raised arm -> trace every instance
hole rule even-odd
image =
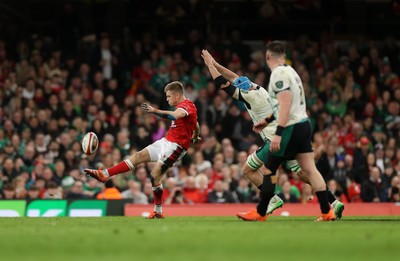
[[[207,50],[202,50],[202,54],[201,55],[203,59],[206,66],[207,66],[210,73],[217,87],[218,87],[226,92],[231,96],[236,99],[238,99],[238,89],[227,79],[218,71],[214,63],[215,62],[216,63],[212,56],[211,56]],[[237,79],[238,76],[235,74]]]
[[[182,118],[186,116],[187,116],[186,112],[182,109],[179,108],[174,111],[163,110],[157,109],[146,103],[143,103],[142,106],[142,110],[146,112],[147,113],[153,113],[158,116],[166,119],[175,120]]]
[[[223,76],[231,82],[234,82],[239,76],[235,73],[227,68],[221,65],[213,59],[213,64],[216,68],[221,74]]]

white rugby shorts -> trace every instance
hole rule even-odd
[[[146,147],[149,153],[151,161],[154,162],[159,162],[165,164],[170,167],[172,167],[174,163],[178,161],[185,155],[187,151],[181,147],[181,146],[174,142],[171,142],[164,138],[163,138],[159,140]]]

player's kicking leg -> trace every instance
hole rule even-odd
[[[133,170],[137,164],[138,164],[151,161],[149,152],[147,148],[135,153],[125,160],[110,168],[106,169],[102,169],[101,166],[98,170],[92,169],[85,169],[84,172],[97,180],[100,182],[104,183],[111,177],[118,174],[127,172]]]

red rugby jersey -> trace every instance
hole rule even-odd
[[[171,122],[171,125],[167,133],[165,138],[169,141],[174,142],[178,144],[187,150],[190,144],[193,132],[196,128],[197,120],[197,109],[192,101],[186,99],[178,104],[176,107],[177,110],[179,108],[185,111],[186,116],[177,120]]]

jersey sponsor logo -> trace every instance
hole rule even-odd
[[[283,86],[283,81],[277,81],[275,84],[278,89],[281,89]]]

